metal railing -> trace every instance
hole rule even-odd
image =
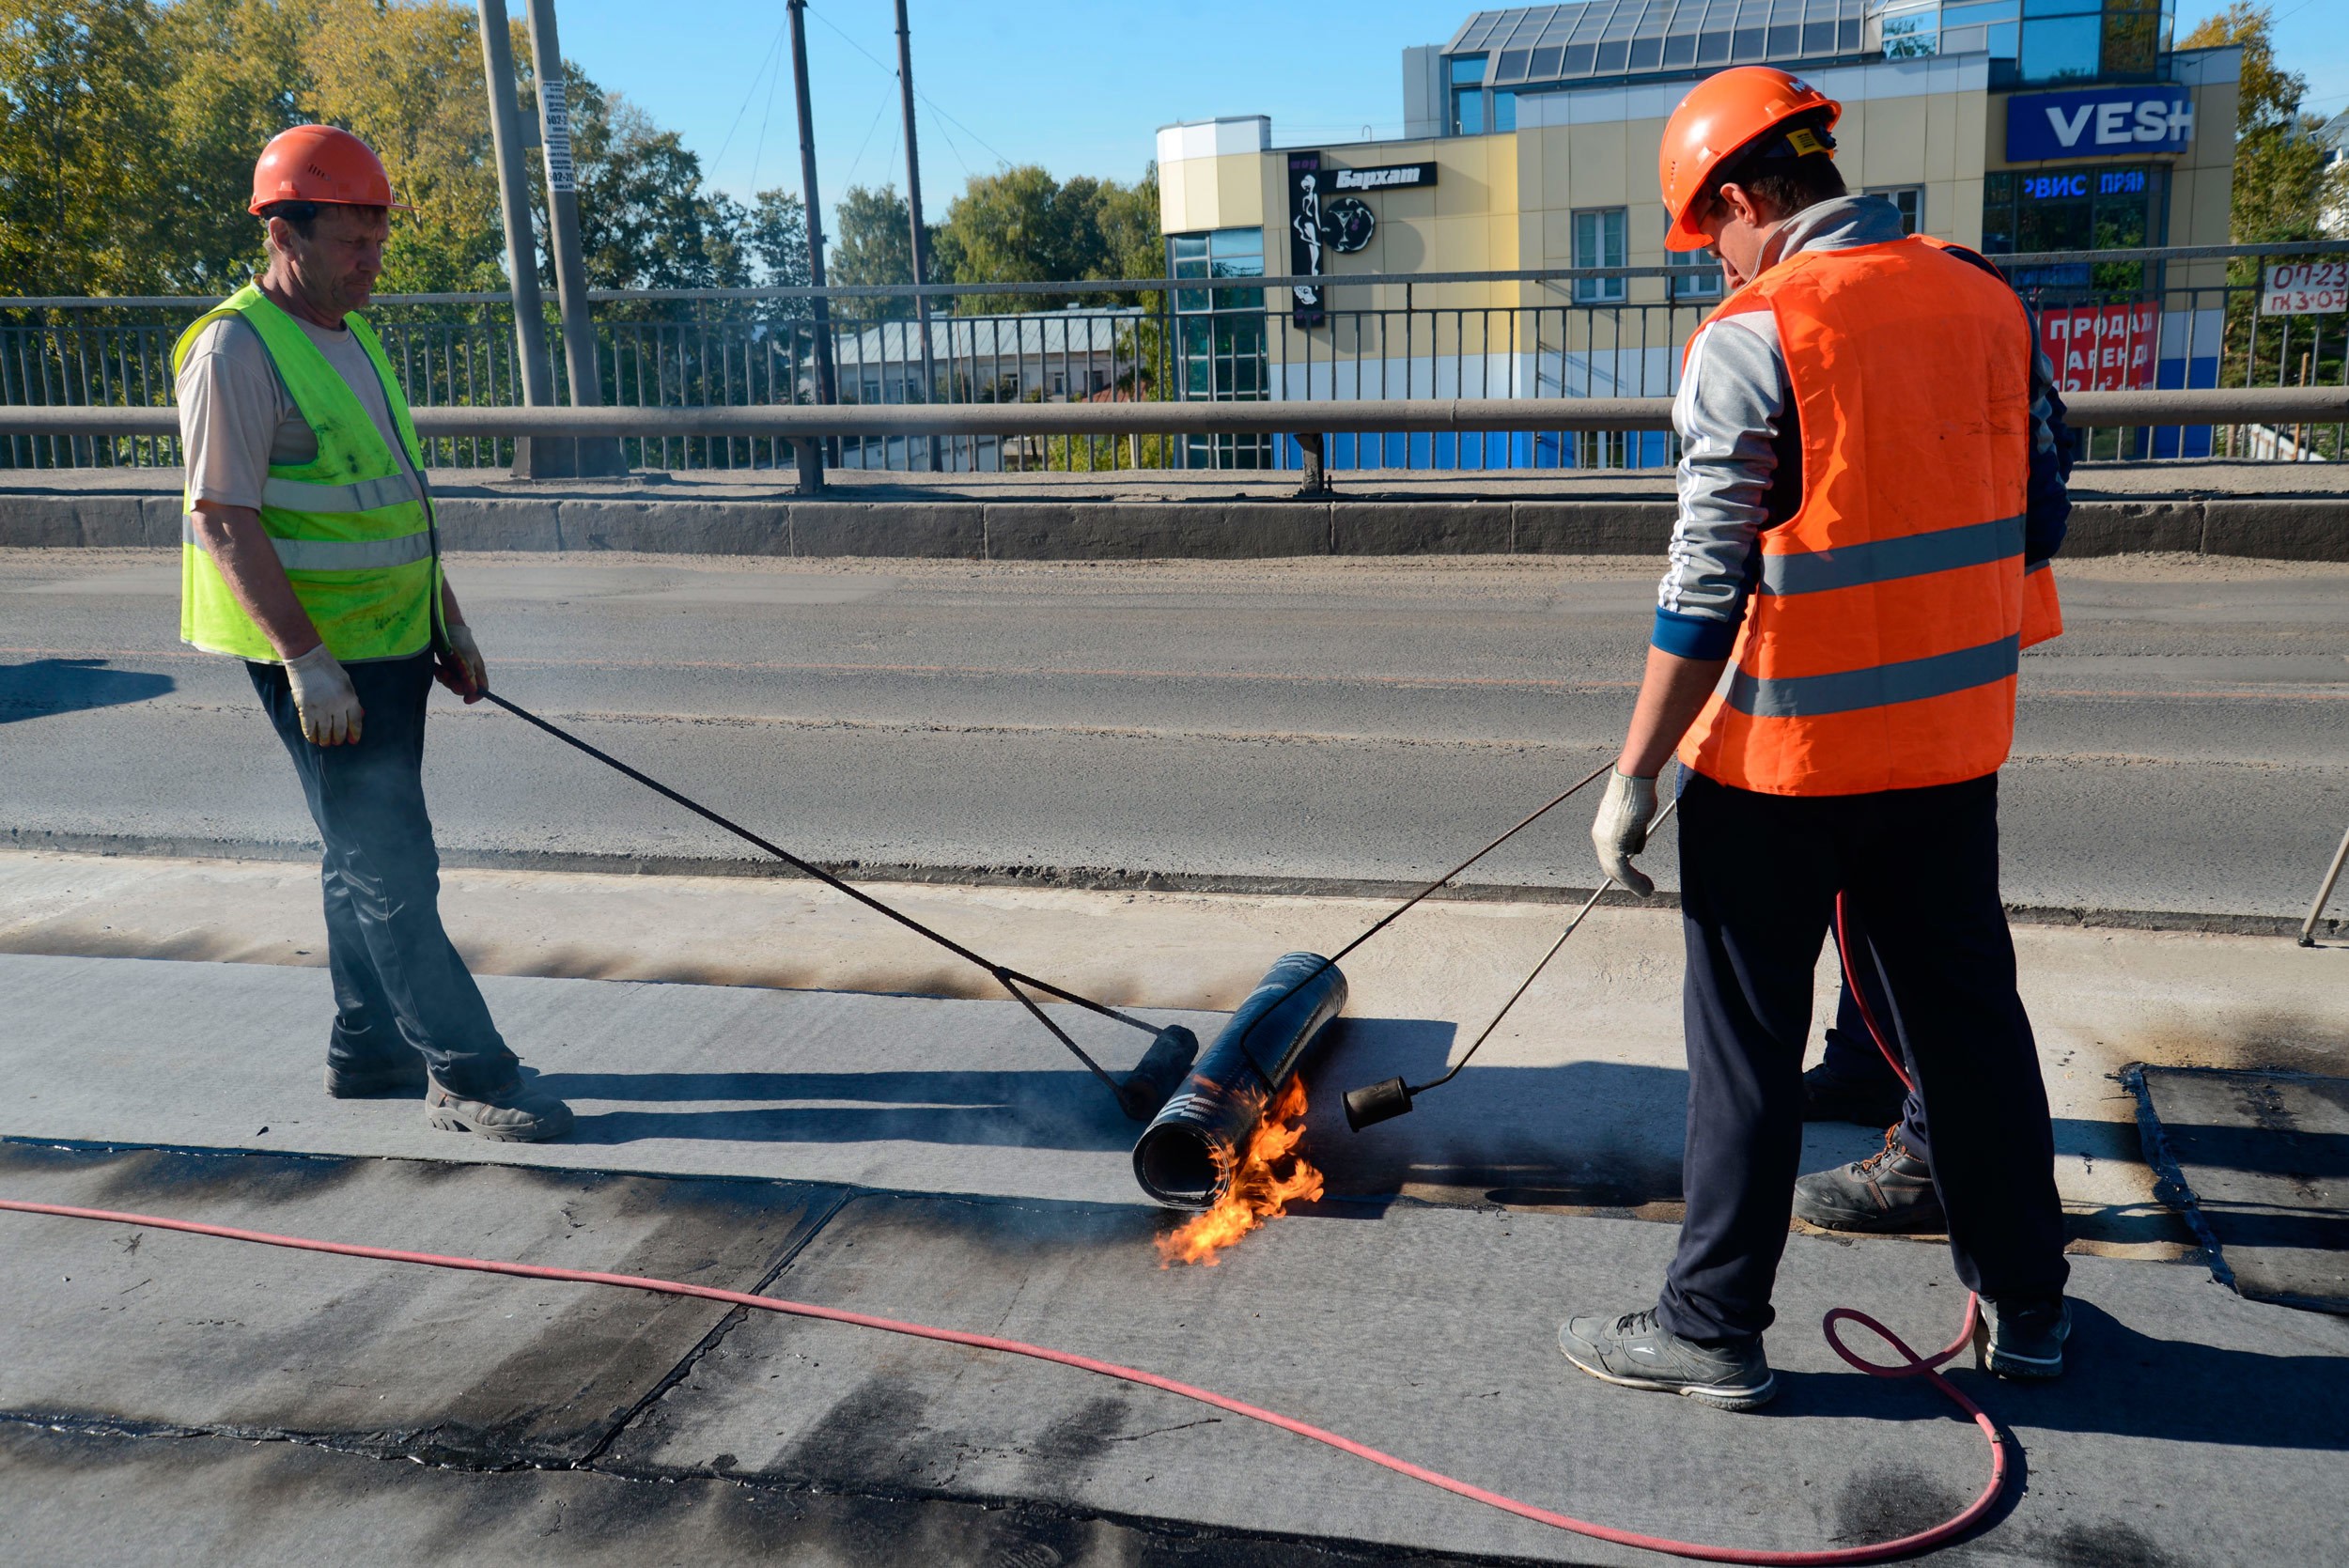
[[[1392,422],[1371,409],[1434,399],[1458,407],[1668,396],[1677,385],[1681,347],[1719,295],[1691,269],[1645,267],[1322,278],[1236,277],[827,288],[841,408],[924,411],[924,415],[824,426],[826,465],[858,469],[1305,468],[1644,467],[1677,458],[1668,425],[1500,419],[1457,427]],[[815,347],[804,289],[594,291],[603,400],[634,467],[772,470],[791,462],[784,425],[763,416],[815,404]],[[2258,316],[2255,282],[2168,288],[2161,278],[2170,264],[2349,251],[2336,242],[2247,251],[2224,246],[2000,257],[2069,357],[2076,386],[2339,387],[2349,383],[2349,318]],[[169,410],[171,345],[210,301],[168,299],[0,299],[0,409],[89,407]],[[500,293],[383,297],[369,310],[439,467],[503,467],[512,461],[521,397],[510,305]],[[2092,459],[2217,456],[2266,460],[2339,460],[2349,423],[2299,419],[2100,426],[2083,446]],[[0,467],[176,465],[180,454],[169,419],[136,433],[14,427],[0,439]],[[1078,411],[1107,405],[1240,406],[1333,404],[1318,428],[1295,405],[1267,422],[1097,423]],[[931,323],[933,379],[925,386],[910,297],[918,291],[951,305]],[[1325,320],[1299,327],[1285,290],[1312,280],[1325,288]],[[2102,273],[2135,267],[2145,286],[2099,289],[2061,281],[2090,265]],[[743,421],[685,422],[650,415],[697,410],[763,411]],[[1537,303],[1456,303],[1463,293],[1534,298]],[[424,418],[462,410],[498,411],[489,422]]]

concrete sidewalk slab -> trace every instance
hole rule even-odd
[[[1879,1384],[1842,1366],[1814,1327],[1829,1305],[1861,1305],[1926,1349],[1945,1343],[1965,1301],[1935,1250],[1794,1238],[1782,1270],[1771,1356],[1786,1389],[1767,1414],[1750,1420],[1616,1389],[1572,1371],[1553,1347],[1561,1314],[1647,1305],[1675,1242],[1672,1229],[1636,1222],[1408,1206],[1320,1214],[1274,1223],[1211,1269],[1159,1271],[1138,1225],[1115,1213],[1028,1203],[957,1204],[873,1195],[851,1202],[783,1274],[777,1292],[878,1313],[940,1321],[1117,1359],[1249,1398],[1504,1493],[1622,1528],[1762,1548],[1849,1545],[1922,1527],[1970,1498],[1986,1464],[1978,1434],[1921,1386]],[[822,1474],[894,1495],[1042,1496],[1070,1509],[1160,1512],[1227,1527],[1570,1562],[1652,1561],[1411,1485],[1340,1454],[1142,1390],[1121,1391],[1051,1368],[762,1316],[728,1336],[614,1445],[615,1465],[687,1472],[730,1455],[729,1473],[811,1482]],[[2030,1479],[2011,1518],[1949,1560],[1991,1562],[2295,1562],[2349,1529],[2349,1506],[2334,1484],[2349,1443],[2349,1324],[2243,1302],[2185,1266],[2080,1260],[2073,1374],[2055,1388],[2023,1389],[1957,1374],[2022,1440]]]
[[[1913,1529],[1963,1506],[1986,1467],[1979,1435],[1922,1387],[1872,1381],[1836,1362],[1812,1326],[1828,1304],[1861,1305],[1924,1347],[1947,1337],[1964,1299],[1931,1249],[1792,1239],[1769,1346],[1786,1389],[1767,1413],[1746,1419],[1610,1389],[1568,1368],[1551,1343],[1558,1315],[1648,1300],[1673,1243],[1666,1226],[1418,1205],[1328,1205],[1272,1224],[1211,1268],[1160,1270],[1148,1240],[1161,1219],[1128,1206],[863,1193],[834,1209],[777,1276],[771,1293],[1090,1353],[1239,1395],[1513,1495],[1618,1526],[1758,1547],[1844,1546]],[[649,1323],[607,1354],[663,1375],[664,1392],[621,1414],[589,1458],[564,1450],[539,1462],[648,1480],[967,1505],[1206,1533],[1204,1560],[1223,1562],[1222,1540],[1593,1564],[1653,1560],[1538,1528],[1212,1409],[1055,1366],[754,1312],[705,1339]],[[0,1307],[9,1419],[86,1434],[300,1431],[330,1445],[488,1470],[510,1465],[582,1327],[618,1328],[630,1308],[616,1291],[465,1277],[161,1234],[27,1217],[0,1216],[8,1242]],[[2337,1480],[2349,1437],[2349,1321],[2242,1301],[2188,1267],[2088,1258],[2076,1266],[2073,1373],[2058,1386],[2027,1389],[1955,1374],[2016,1435],[2024,1462],[2010,1509],[1991,1531],[1943,1555],[1953,1563],[2301,1564],[2349,1528]],[[799,1227],[800,1188],[732,1238],[718,1219],[754,1185],[625,1179],[573,1240],[559,1208],[510,1203],[522,1173],[487,1167],[14,1150],[0,1188],[13,1197],[104,1203],[347,1240],[428,1241],[487,1256],[523,1247],[583,1265],[650,1262],[604,1224],[622,1212],[676,1219],[668,1266],[703,1279],[748,1275]],[[438,1379],[431,1365],[514,1367],[520,1341],[552,1358],[539,1378]],[[0,1476],[0,1541],[57,1454]],[[493,1528],[547,1492],[503,1505],[476,1489],[474,1506]],[[757,1555],[739,1535],[712,1543],[718,1561]],[[267,1495],[249,1490],[219,1511],[270,1512]],[[27,1378],[51,1390],[35,1413],[13,1395]],[[972,1560],[947,1527],[935,1560]],[[353,1561],[397,1554],[350,1541]]]
[[[615,1290],[597,1291],[358,1260],[323,1261],[178,1234],[7,1215],[0,1281],[0,1409],[9,1420],[90,1421],[131,1430],[287,1436],[437,1462],[567,1465],[587,1460],[728,1313],[722,1304]],[[653,1180],[528,1169],[142,1151],[108,1157],[0,1142],[0,1193],[30,1201],[144,1212],[159,1209],[209,1221],[397,1248],[672,1278],[735,1290],[758,1290],[844,1198],[842,1190],[793,1183]]]
[[[259,966],[0,956],[0,988],[11,1001],[0,1023],[0,1074],[15,1091],[5,1134],[42,1140],[476,1161],[568,1169],[786,1178],[932,1191],[1066,1197],[1144,1205],[1128,1157],[1138,1127],[1091,1076],[1016,1004],[836,993],[488,977],[483,986],[493,1013],[540,1084],[572,1103],[577,1129],[554,1144],[500,1144],[428,1129],[418,1099],[330,1100],[319,1083],[331,1001],[323,973]],[[1116,1072],[1130,1068],[1150,1043],[1139,1032],[1062,1006],[1063,1024]],[[1211,1031],[1215,1015],[1165,1015]]]
[[[1066,1199],[1149,1207],[1130,1172],[1136,1125],[1016,1003],[816,991],[483,976],[491,1012],[530,1067],[580,1113],[575,1134],[551,1145],[494,1145],[428,1129],[413,1103],[328,1100],[318,1084],[331,997],[322,972],[277,966],[0,955],[0,983],[13,1004],[0,1018],[0,1070],[19,1092],[10,1134],[66,1141],[525,1163],[576,1169],[784,1177],[922,1192]],[[1680,1057],[1676,973],[1649,958],[1563,975],[1523,1033],[1503,1030],[1471,1068],[1408,1117],[1355,1135],[1344,1126],[1341,1091],[1387,1077],[1433,1078],[1455,1047],[1454,1022],[1395,1011],[1359,999],[1307,1067],[1311,1103],[1302,1152],[1326,1172],[1330,1192],[1677,1219],[1687,1075]],[[2190,1251],[2188,1232],[2153,1199],[2125,1094],[2053,1046],[2047,1075],[2057,1094],[2059,1180],[2080,1245],[2167,1257]],[[1139,1032],[1065,1006],[1062,1021],[1112,1070],[1129,1068],[1148,1044]],[[1805,1128],[1806,1170],[1866,1156],[1881,1132],[1837,1124]],[[1155,1007],[1148,1016],[1212,1036],[1221,1014]]]
[[[997,1568],[1134,1568],[1138,1564],[1213,1564],[1215,1568],[1296,1568],[1300,1551],[1295,1542],[1221,1536],[1194,1528],[1070,1515],[1045,1508],[788,1490],[710,1478],[649,1481],[592,1470],[473,1470],[378,1460],[305,1444],[186,1436],[168,1441],[0,1422],[0,1548],[30,1561],[70,1561],[95,1568],[167,1562],[186,1568],[318,1568],[318,1564],[434,1564],[438,1568],[512,1568],[516,1565],[792,1564],[794,1568],[905,1568],[906,1564],[973,1563]],[[1394,1562],[1389,1551],[1316,1542],[1307,1560],[1320,1568]],[[1467,1559],[1414,1554],[1413,1564],[1447,1568]]]
[[[2349,1314],[2349,1203],[2342,1191],[2349,1171],[2349,1077],[2146,1066],[2123,1075],[2140,1103],[2139,1124],[2163,1198],[2184,1211],[2211,1254],[2213,1274],[2249,1298]]]

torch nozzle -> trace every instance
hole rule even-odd
[[[1346,1117],[1351,1129],[1359,1132],[1371,1126],[1407,1113],[1413,1109],[1412,1092],[1401,1077],[1359,1087],[1347,1093],[1343,1099]]]

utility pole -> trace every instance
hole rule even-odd
[[[505,0],[478,0],[480,30],[517,338],[517,359],[525,405],[537,407],[552,405],[552,367],[546,347],[525,163]],[[517,438],[514,475],[526,478],[562,470],[562,464],[545,462],[557,454],[543,450],[532,437]]]
[[[600,407],[600,375],[581,245],[578,206],[568,115],[567,85],[552,0],[526,0],[550,214],[549,246],[556,280],[570,404],[574,407]],[[574,442],[574,474],[615,475],[629,472],[618,438],[590,436]]]
[[[825,286],[822,210],[818,194],[804,27],[805,0],[786,0],[791,39],[811,286],[820,291],[811,297],[814,340],[815,396],[819,405],[834,404],[832,349],[828,301],[821,291]],[[798,489],[804,494],[823,489],[823,451],[821,440],[802,439],[794,442],[799,472]]]
[[[895,0],[898,59],[907,164],[912,283],[918,287],[928,281],[927,236],[923,212],[907,0]],[[929,298],[917,292],[914,297],[924,403],[936,398],[936,381],[930,329]],[[935,435],[925,439],[929,471],[936,473],[941,467]]]

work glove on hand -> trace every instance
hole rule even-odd
[[[364,712],[349,675],[323,643],[309,652],[284,662],[304,737],[319,747],[361,741]]]
[[[445,629],[449,645],[437,656],[435,675],[440,683],[470,704],[477,703],[487,689],[486,666],[477,643],[468,626],[462,622],[450,622]]]
[[[1657,806],[1657,779],[1627,776],[1610,768],[1610,780],[1592,829],[1592,836],[1602,871],[1640,897],[1647,897],[1655,892],[1653,880],[1632,863],[1631,858],[1643,850]]]

